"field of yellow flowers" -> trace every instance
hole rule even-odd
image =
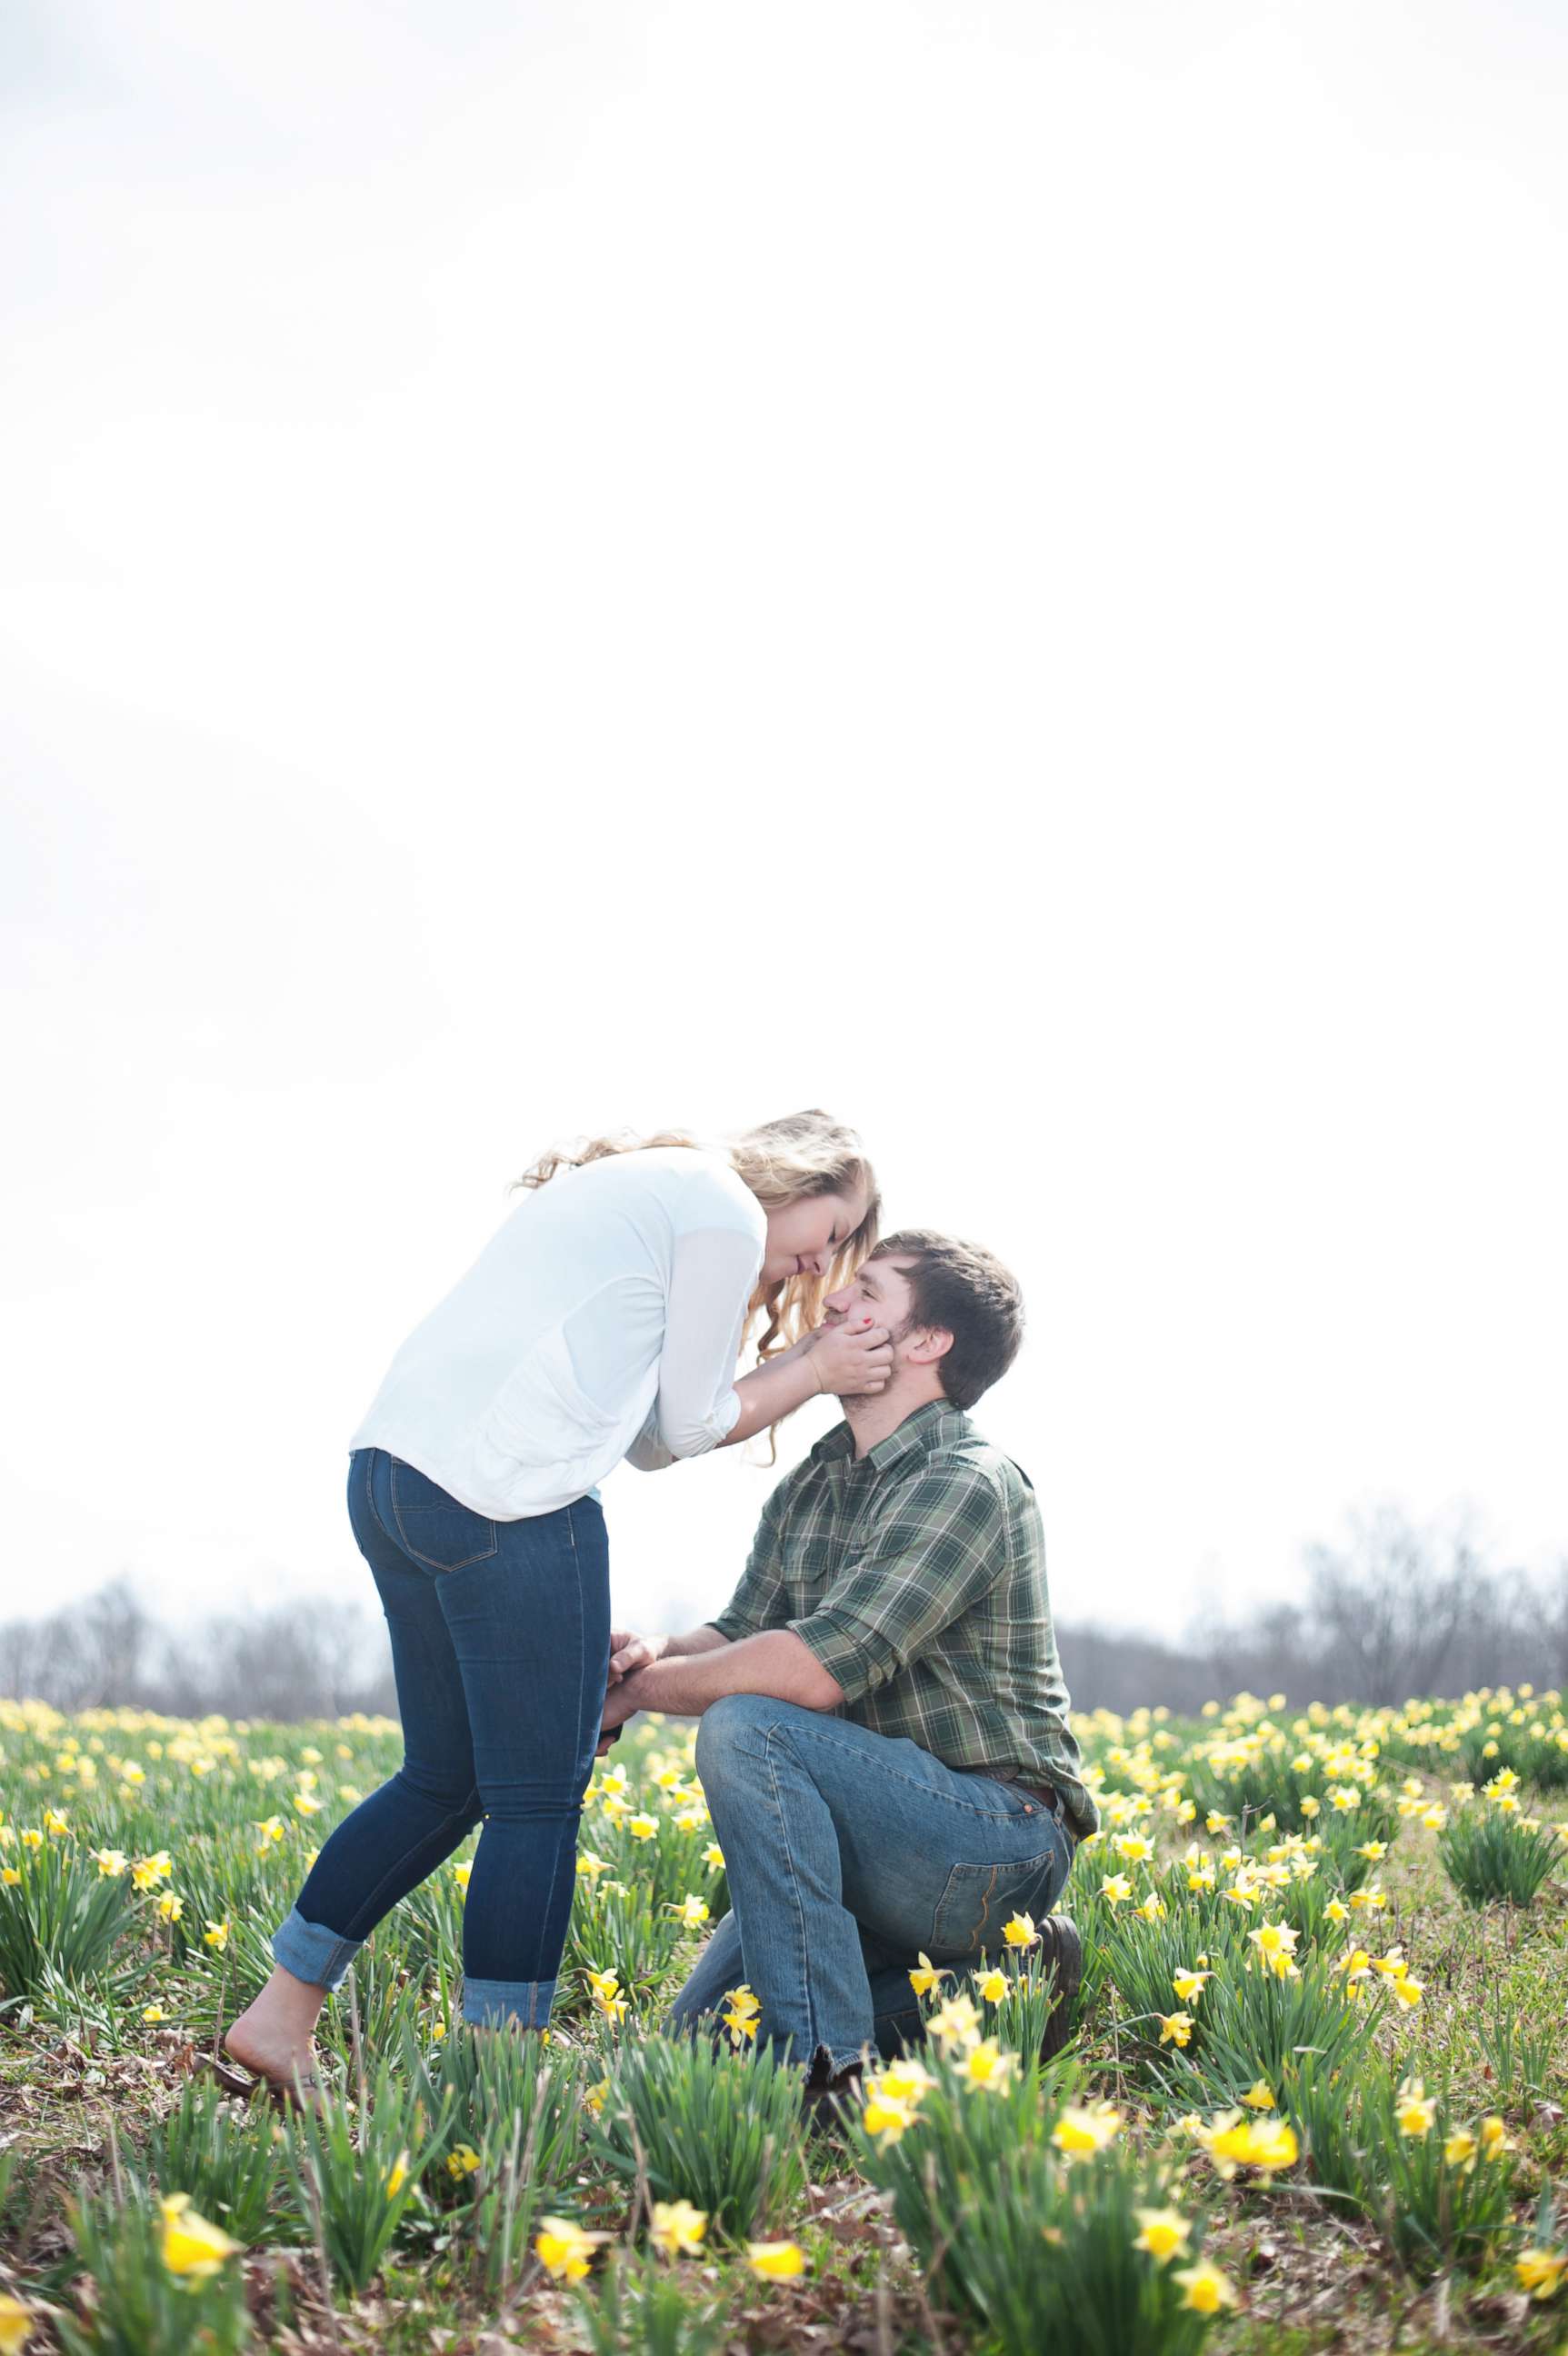
[[[0,2350],[144,2356],[262,2348],[692,2352],[779,2348],[1189,2356],[1192,2351],[1568,2347],[1568,1727],[1560,1696],[1522,1687],[1370,1712],[1243,1697],[1185,1723],[1156,1710],[1078,1720],[1103,1827],[1079,1853],[1065,1903],[1084,1933],[1085,1980],[1069,2050],[1037,2060],[1053,1998],[1028,1917],[1014,1917],[986,1969],[959,1975],[923,1956],[912,1975],[927,2021],[919,2051],[883,2060],[835,2133],[802,2126],[798,2077],[757,2045],[757,1999],[737,1987],[706,2042],[663,2037],[662,2011],[725,1904],[724,1864],[693,1771],[693,1727],[641,1719],[596,1775],[585,1809],[573,1928],[548,2037],[468,2037],[454,2020],[466,1863],[446,1868],[380,1928],[323,2023],[325,2106],[291,2119],[227,2095],[199,2064],[269,1965],[268,1941],[325,1830],[397,1764],[396,1727],[363,1719],[297,1728],[0,1704]]]

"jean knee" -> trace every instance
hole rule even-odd
[[[722,1696],[710,1705],[699,1719],[694,1758],[699,1780],[706,1785],[711,1778],[719,1778],[737,1759],[756,1757],[758,1738],[777,1718],[779,1704],[771,1697],[739,1693]]]
[[[406,1793],[446,1816],[463,1819],[468,1828],[478,1822],[483,1812],[480,1796],[470,1772],[466,1775],[432,1764],[424,1764],[405,1759],[392,1782],[401,1785]]]

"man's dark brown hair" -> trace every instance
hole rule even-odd
[[[929,1230],[906,1229],[882,1238],[869,1259],[892,1257],[913,1263],[902,1271],[911,1291],[910,1326],[939,1328],[951,1333],[951,1345],[937,1368],[948,1399],[966,1411],[1008,1370],[1020,1346],[1025,1324],[1021,1290],[1015,1277],[993,1255],[980,1246]]]

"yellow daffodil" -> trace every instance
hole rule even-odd
[[[1005,1943],[1011,1948],[1023,1949],[1034,1944],[1040,1935],[1032,1916],[1026,1912],[1015,1914],[1004,1926],[1003,1935]]]
[[[183,1901],[177,1893],[165,1892],[157,1899],[156,1911],[161,1920],[172,1924],[180,1922],[183,1912]]]
[[[1101,1894],[1111,1905],[1114,1906],[1130,1899],[1133,1894],[1133,1886],[1129,1877],[1118,1872],[1101,1879]]]
[[[605,2231],[588,2232],[572,2221],[554,2216],[544,2216],[534,2242],[535,2254],[552,2278],[579,2281],[589,2274],[593,2250],[611,2237]]]
[[[1467,2173],[1473,2171],[1479,2147],[1477,2136],[1468,2128],[1457,2128],[1449,2135],[1444,2144],[1444,2158],[1448,2164],[1461,2169]]]
[[[161,2255],[166,2267],[175,2276],[198,2279],[216,2276],[226,2259],[238,2252],[242,2245],[191,2210],[188,2194],[177,2193],[160,2201],[163,2225]]]
[[[928,2022],[929,2032],[944,2049],[953,2043],[968,2043],[979,2034],[981,2018],[972,1998],[961,1993],[947,1999]]]
[[[1568,2265],[1568,2253],[1532,2246],[1525,2247],[1515,2261],[1516,2276],[1520,2288],[1538,2301],[1546,2301],[1554,2297],[1562,2286]]]
[[[1108,2147],[1121,2130],[1122,2116],[1109,2103],[1100,2102],[1087,2106],[1069,2105],[1064,2109],[1052,2131],[1051,2143],[1070,2160],[1088,2157]]]
[[[1184,2050],[1190,2041],[1194,2022],[1192,2016],[1185,2010],[1179,2010],[1169,2015],[1160,2016],[1160,2044],[1172,2043]]]
[[[167,2017],[165,2009],[160,2004],[151,2003],[143,2008],[141,2018],[145,2023],[155,2025],[165,2020]]]
[[[1500,2158],[1503,2154],[1515,2148],[1514,2139],[1508,2135],[1503,2119],[1492,2114],[1483,2118],[1480,2127],[1480,2137],[1483,2158],[1489,2162]]]
[[[219,1922],[207,1919],[202,1942],[216,1952],[222,1953],[226,1948],[230,1933],[230,1926],[226,1918]]]
[[[1211,1972],[1200,1970],[1183,1970],[1174,1975],[1172,1980],[1173,1990],[1179,2001],[1185,2005],[1199,1999]]]
[[[1245,2105],[1262,2112],[1272,2111],[1274,2107],[1275,2098],[1273,2091],[1266,2081],[1260,2077],[1240,2099]]]
[[[1015,2055],[1000,2051],[996,2039],[984,2039],[971,2048],[963,2058],[961,2072],[966,2083],[995,2090],[1004,2088],[1016,2063]]]
[[[0,2294],[0,2356],[20,2356],[35,2327],[35,2309],[7,2294]]]
[[[1162,2265],[1174,2256],[1184,2253],[1191,2232],[1190,2222],[1172,2209],[1139,2207],[1133,2211],[1141,2230],[1134,2238],[1133,2246],[1146,2251]]]
[[[658,1832],[658,1823],[654,1817],[646,1814],[635,1814],[628,1819],[628,1829],[631,1836],[638,1840],[645,1841],[656,1838]]]
[[[385,2181],[386,2197],[390,2201],[395,2199],[406,2183],[409,2173],[409,2153],[404,2149],[399,2155],[386,2173]]]
[[[448,2173],[456,2182],[478,2171],[481,2164],[479,2155],[467,2142],[459,2142],[448,2155],[446,2163]]]
[[[747,2242],[746,2245],[748,2262],[754,2273],[765,2279],[791,2279],[804,2272],[805,2259],[799,2246],[792,2241]]]
[[[1435,2123],[1436,2102],[1425,2096],[1423,2083],[1420,2076],[1404,2079],[1399,2087],[1394,2111],[1395,2119],[1402,2135],[1411,2137],[1424,2136]]]
[[[993,1968],[983,1975],[974,1975],[976,1987],[983,2000],[992,2003],[1000,2003],[1006,1997],[1010,1984],[1007,1975],[999,1968]]]
[[[650,2240],[671,2259],[681,2254],[699,2254],[705,2234],[708,2220],[706,2212],[699,2211],[685,2199],[671,2203],[657,2202],[653,2204]]]
[[[1222,2308],[1237,2305],[1237,2291],[1223,2272],[1208,2261],[1202,2261],[1193,2267],[1176,2270],[1173,2278],[1183,2286],[1183,2305],[1202,2314],[1214,2315]]]
[[[861,2123],[867,2135],[888,2143],[896,2143],[913,2122],[918,2114],[908,2103],[897,2101],[889,2094],[878,2090],[871,2094],[862,2111]]]
[[[917,1997],[927,1995],[936,1987],[940,1979],[946,1976],[931,1965],[929,1956],[922,1951],[918,1951],[918,1968],[910,1970],[908,1976],[912,1988]]]
[[[703,1852],[703,1862],[712,1869],[723,1869],[725,1866],[725,1857],[721,1847],[716,1843],[710,1843]]]

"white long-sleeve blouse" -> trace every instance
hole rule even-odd
[[[412,1464],[470,1508],[496,1520],[547,1514],[582,1496],[625,1456],[645,1470],[705,1452],[725,1439],[741,1414],[735,1382],[746,1309],[765,1257],[766,1213],[721,1153],[696,1149],[654,1147],[563,1171],[517,1205],[467,1272],[403,1344],[349,1446],[381,1448]]]

